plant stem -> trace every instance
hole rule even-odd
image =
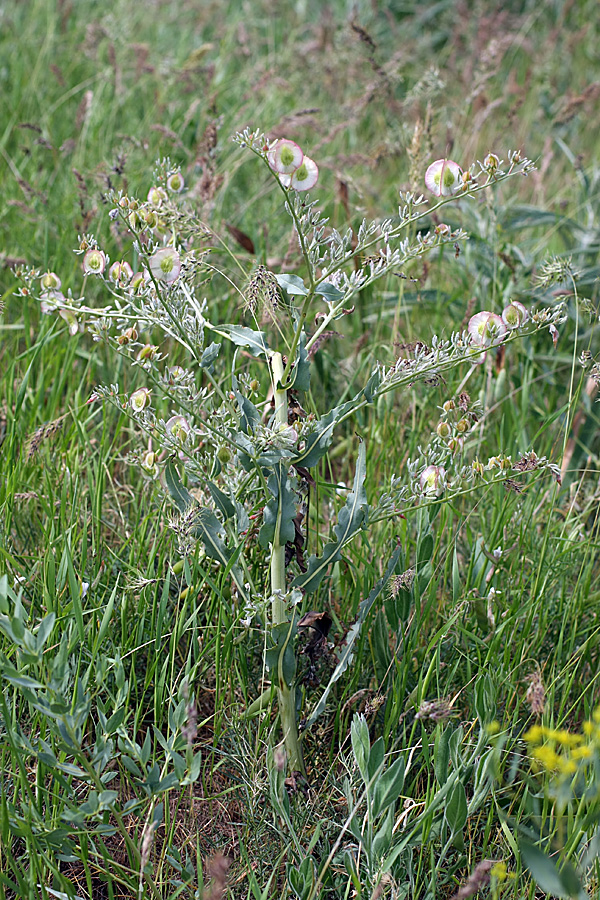
[[[306,773],[300,745],[296,720],[295,685],[289,686],[284,678],[282,668],[282,658],[285,652],[285,646],[282,651],[278,667],[277,678],[278,702],[284,742],[291,770]],[[285,564],[285,544],[280,542],[280,510],[272,542],[271,563],[272,627],[288,622],[288,617],[285,599],[286,589]],[[287,391],[281,387],[284,373],[283,359],[280,353],[274,353],[271,358],[271,366],[273,379],[275,410],[275,419],[277,423],[287,426]],[[288,640],[291,638],[291,624]]]

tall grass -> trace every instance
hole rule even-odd
[[[3,675],[0,741],[2,763],[0,889],[8,897],[346,897],[451,898],[486,858],[507,865],[482,873],[481,890],[497,897],[534,897],[537,890],[519,851],[523,837],[579,864],[596,839],[597,821],[576,805],[559,826],[540,775],[532,774],[523,735],[534,722],[577,732],[598,706],[598,423],[592,362],[582,369],[580,353],[597,354],[598,285],[597,22],[594,3],[402,4],[235,3],[72,4],[41,1],[5,4],[0,14],[0,74],[3,100],[0,294],[6,307],[0,324],[0,665]],[[482,420],[470,446],[480,459],[535,450],[563,467],[562,487],[539,478],[517,494],[500,484],[382,522],[345,553],[310,604],[333,620],[326,642],[316,650],[299,638],[305,708],[315,705],[360,608],[398,544],[402,550],[395,575],[417,571],[378,599],[358,640],[353,664],[331,690],[324,714],[303,736],[307,778],[290,781],[275,748],[279,735],[275,703],[252,719],[239,715],[266,686],[264,630],[233,601],[228,578],[197,549],[183,559],[174,544],[164,492],[127,463],[137,440],[128,418],[113,407],[87,402],[98,383],[138,387],[121,359],[83,333],[71,338],[62,319],[40,315],[39,304],[15,293],[15,266],[57,271],[78,298],[82,282],[77,236],[94,231],[115,260],[132,249],[110,225],[106,195],[111,188],[146,195],[156,160],[168,155],[194,187],[197,213],[221,240],[212,252],[223,274],[249,274],[257,261],[276,271],[293,271],[300,261],[268,182],[229,139],[247,124],[299,141],[321,165],[319,204],[339,230],[397,209],[397,189],[420,185],[428,161],[447,155],[461,162],[518,146],[537,161],[537,173],[482,200],[444,211],[444,220],[471,234],[457,256],[449,247],[364,291],[314,359],[319,384],[310,403],[358,390],[376,361],[388,364],[434,334],[447,336],[481,308],[500,310],[508,299],[547,306],[566,294],[569,316],[554,347],[548,335],[535,335],[472,372],[463,388],[482,403]],[[364,437],[370,492],[401,472],[436,428],[443,402],[456,393],[466,370],[448,382],[419,383],[357,415],[319,470],[310,500],[311,553],[328,541],[343,483],[352,482],[354,431]],[[204,286],[209,306],[225,322],[240,316],[238,297],[220,274]],[[577,301],[570,283],[537,277],[550,257],[577,273]],[[598,889],[597,863],[588,857],[581,876],[590,896]],[[88,278],[84,289],[87,304],[104,305],[101,290]]]

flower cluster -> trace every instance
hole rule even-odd
[[[546,772],[562,781],[584,773],[600,752],[600,708],[594,712],[592,719],[583,723],[582,733],[573,733],[563,729],[555,729],[540,725],[536,725],[529,729],[524,736],[532,761],[532,768],[538,772]]]
[[[270,166],[279,176],[279,180],[285,187],[289,187],[299,192],[309,190],[316,185],[318,178],[318,168],[315,162],[303,153],[300,147],[292,141],[285,139],[278,139],[268,152],[267,157]]]

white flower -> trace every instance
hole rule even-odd
[[[61,291],[57,290],[50,290],[42,293],[40,297],[40,306],[42,314],[47,315],[57,310],[66,299]]]
[[[445,469],[440,466],[430,465],[424,469],[419,478],[419,483],[425,494],[432,495],[440,493],[442,489],[445,475]]]
[[[65,309],[59,309],[58,311],[59,315],[65,320],[68,325],[70,335],[73,336],[77,334],[79,330],[79,323],[76,315],[72,311]]]

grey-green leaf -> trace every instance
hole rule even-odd
[[[299,276],[291,274],[280,274],[274,276],[280,286],[290,295],[300,295],[305,296],[308,294],[308,290],[305,286],[303,281]]]

